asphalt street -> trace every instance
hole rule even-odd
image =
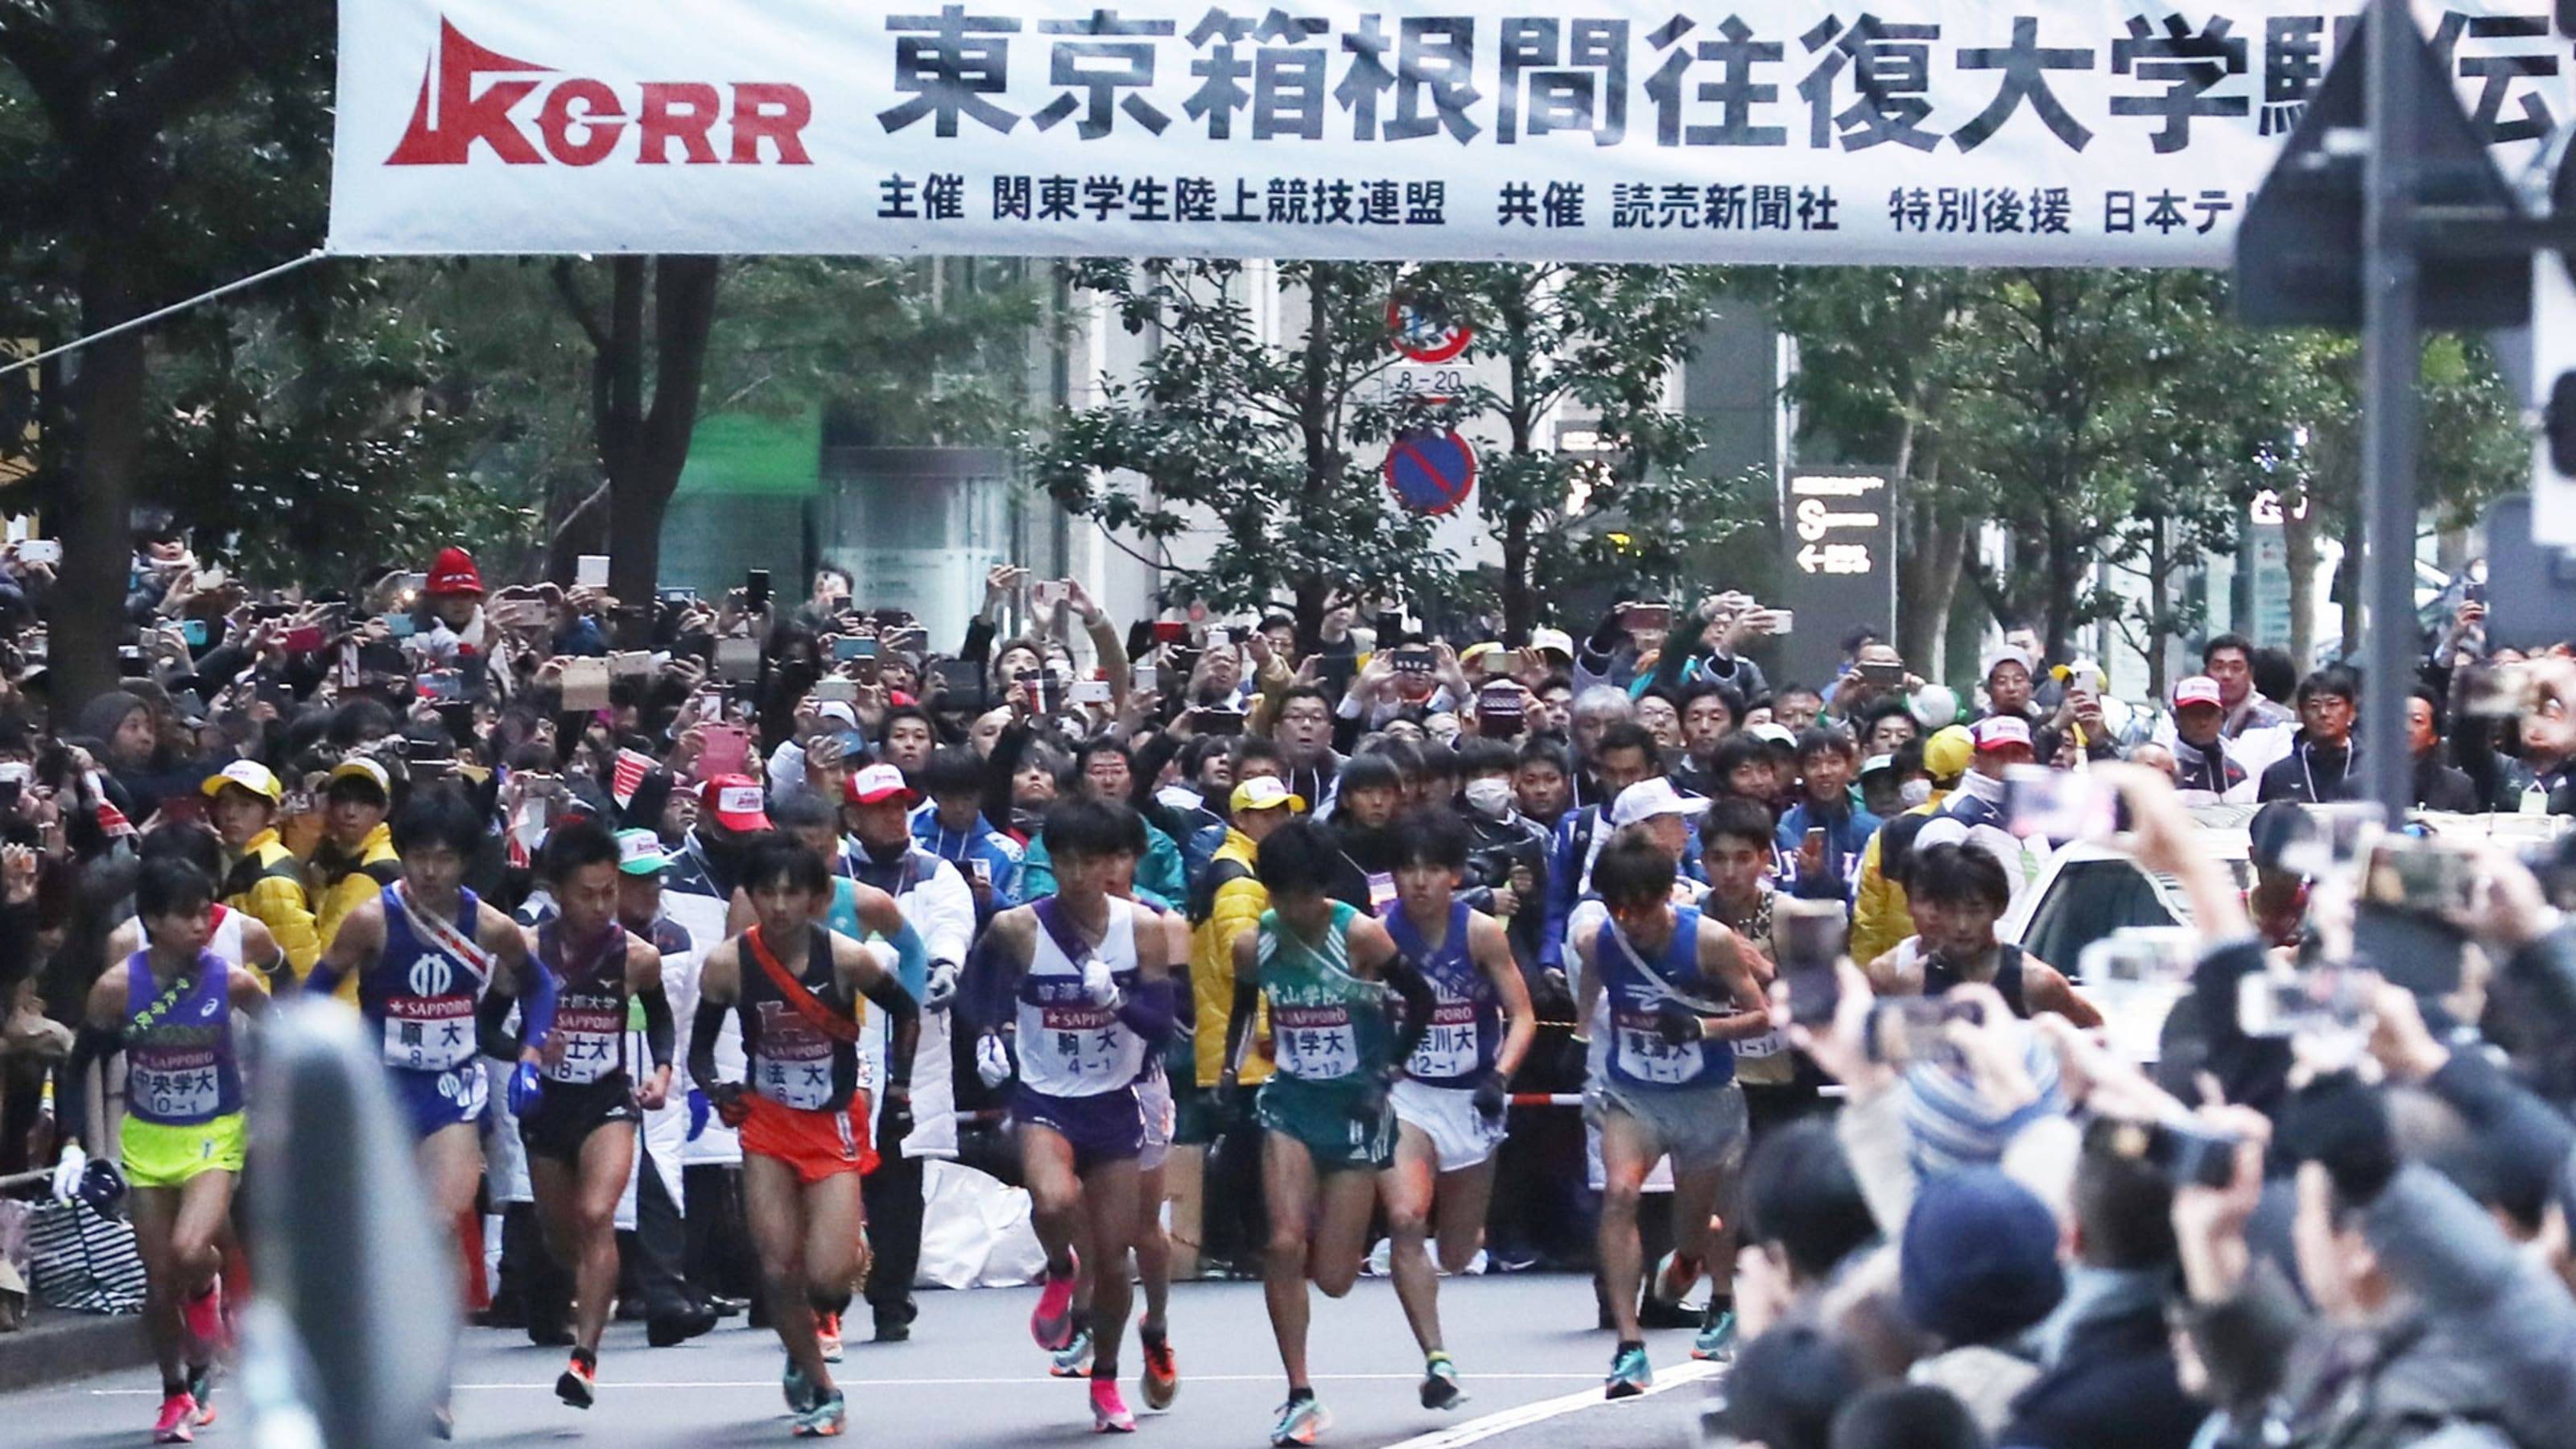
[[[1700,1415],[1716,1402],[1718,1375],[1690,1362],[1688,1332],[1649,1335],[1660,1392],[1616,1405],[1599,1400],[1612,1337],[1596,1329],[1589,1282],[1572,1276],[1514,1275],[1445,1280],[1441,1316],[1471,1402],[1446,1415],[1421,1409],[1414,1394],[1421,1362],[1387,1280],[1365,1279],[1338,1303],[1316,1295],[1311,1344],[1317,1391],[1335,1419],[1325,1445],[1457,1449],[1476,1443],[1500,1449],[1692,1449]],[[699,1341],[663,1350],[645,1347],[640,1325],[614,1325],[602,1350],[599,1405],[586,1413],[559,1405],[551,1390],[564,1353],[530,1346],[518,1332],[467,1330],[454,1402],[461,1444],[590,1443],[622,1447],[775,1444],[789,1439],[778,1383],[782,1354],[773,1335],[733,1318]],[[850,1440],[908,1446],[1037,1446],[1091,1441],[1087,1398],[1078,1382],[1052,1380],[1025,1327],[1036,1289],[925,1294],[912,1342],[882,1346],[867,1343],[864,1306],[851,1315],[853,1338],[838,1377],[851,1402]],[[1144,1413],[1129,1350],[1125,1391],[1140,1420],[1139,1444],[1260,1446],[1284,1389],[1258,1283],[1196,1283],[1176,1290],[1171,1321],[1184,1384],[1171,1412]],[[158,1391],[148,1370],[0,1396],[0,1442],[38,1447],[147,1444]],[[237,1406],[219,1393],[218,1404],[235,1412],[199,1433],[199,1444],[249,1443]]]

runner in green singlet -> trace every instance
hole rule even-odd
[[[1236,941],[1236,996],[1220,1093],[1234,1091],[1253,1022],[1266,997],[1277,1073],[1260,1090],[1256,1116],[1265,1130],[1263,1173],[1271,1230],[1264,1268],[1265,1292],[1290,1391],[1270,1434],[1273,1445],[1311,1444],[1330,1421],[1313,1394],[1306,1364],[1309,1278],[1331,1298],[1346,1295],[1357,1277],[1376,1196],[1376,1174],[1393,1161],[1394,1123],[1388,1088],[1428,1031],[1435,1002],[1431,988],[1378,922],[1328,895],[1342,852],[1329,832],[1311,821],[1283,826],[1260,845],[1258,874],[1273,903],[1256,930]],[[1401,1040],[1389,1016],[1388,987],[1405,1002]]]

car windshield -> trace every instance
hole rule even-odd
[[[2084,946],[2123,927],[2183,925],[2146,873],[2125,859],[2068,862],[2049,885],[2020,941],[2024,950],[2067,972],[2073,972]]]

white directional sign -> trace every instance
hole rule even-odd
[[[1783,643],[1783,661],[1789,681],[1814,685],[1825,683],[1840,658],[1840,640],[1854,627],[1865,625],[1885,635],[1892,629],[1894,606],[1894,531],[1889,479],[1883,473],[1861,469],[1792,470],[1785,481],[1783,603],[1795,610],[1799,630]]]

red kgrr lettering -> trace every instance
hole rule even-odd
[[[646,82],[641,87],[639,163],[668,164],[668,142],[681,141],[686,164],[715,164],[719,158],[708,134],[720,114],[720,99],[713,85],[691,82]]]
[[[801,132],[811,121],[811,100],[801,87],[779,83],[735,83],[731,127],[731,164],[758,164],[760,142],[766,139],[775,145],[779,164],[810,165],[810,159],[801,141]]]
[[[471,144],[482,140],[507,164],[539,164],[543,159],[508,117],[508,111],[539,86],[536,80],[496,81],[477,96],[472,89],[475,76],[491,72],[548,72],[553,69],[501,55],[466,38],[442,18],[439,48],[424,81],[410,122],[387,165],[462,165],[468,160]]]
[[[614,91],[602,81],[586,78],[569,80],[557,85],[547,96],[535,120],[546,149],[556,160],[575,166],[589,166],[609,157],[625,128],[625,117]],[[579,127],[583,138],[575,143],[572,130]],[[578,115],[572,109],[576,102],[581,106]]]

